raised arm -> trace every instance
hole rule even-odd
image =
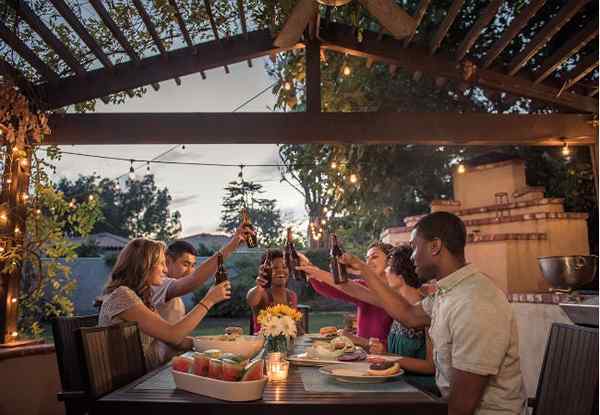
[[[259,270],[259,274],[256,280],[256,286],[250,289],[247,294],[246,299],[249,306],[253,310],[265,302],[267,296],[266,293],[266,287],[268,283],[266,277],[266,273],[264,265],[260,265]]]
[[[184,295],[193,291],[203,286],[208,279],[216,272],[217,266],[217,255],[216,253],[201,264],[190,274],[184,277],[174,280],[168,288],[165,301],[169,301],[170,299]],[[244,234],[250,231],[246,228],[239,227],[231,239],[221,250],[225,259],[234,252],[244,240]]]
[[[379,306],[384,308],[388,314],[408,327],[415,328],[421,328],[430,325],[430,318],[424,310],[421,305],[412,305],[401,295],[395,292],[384,283],[367,264],[349,253],[345,253],[339,260],[360,272],[367,281],[370,289],[379,299]]]
[[[187,314],[177,323],[172,324],[164,320],[156,313],[149,309],[142,303],[136,305],[119,314],[119,317],[127,321],[134,321],[138,323],[140,330],[152,337],[171,344],[176,345],[181,343],[187,335],[191,333],[205,316],[210,308],[216,304],[231,297],[231,286],[228,280],[216,286],[212,287],[203,299]]]

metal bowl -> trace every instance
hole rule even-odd
[[[538,257],[538,262],[543,275],[545,279],[552,287],[565,289],[578,288],[591,282],[596,274],[598,266],[598,257],[591,255],[586,256],[582,255],[576,255],[572,256],[560,256]]]

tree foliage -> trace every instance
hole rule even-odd
[[[223,199],[220,226],[222,231],[233,232],[240,225],[241,219],[240,213],[243,208],[246,208],[248,212],[253,225],[257,232],[258,244],[264,247],[274,247],[282,244],[283,230],[280,211],[276,206],[276,200],[259,197],[265,192],[260,184],[241,179],[238,181],[232,181],[225,188],[226,193]]]
[[[58,184],[58,189],[63,192],[66,198],[77,202],[88,198],[90,194],[97,194],[103,217],[94,225],[93,233],[108,232],[128,238],[143,237],[149,237],[164,241],[174,240],[181,231],[180,216],[179,211],[171,211],[169,207],[171,201],[171,197],[167,188],[160,189],[156,184],[153,175],[146,175],[140,180],[128,180],[125,187],[118,187],[115,181],[107,178],[100,179],[97,175],[79,176],[74,182],[63,177]]]

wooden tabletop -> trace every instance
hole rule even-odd
[[[156,413],[206,415],[213,413],[223,415],[223,409],[228,413],[235,412],[241,415],[293,415],[300,414],[321,415],[347,414],[373,415],[380,411],[397,414],[426,414],[431,415],[448,413],[446,403],[422,391],[396,393],[380,392],[336,393],[306,392],[299,370],[292,366],[286,382],[268,382],[265,388],[262,400],[247,402],[227,402],[191,393],[173,388],[147,386],[153,381],[166,376],[165,370],[170,372],[170,365],[165,365],[126,386],[107,395],[97,401],[93,409],[93,414],[115,414],[120,413],[149,415]],[[144,388],[135,387],[144,383]]]

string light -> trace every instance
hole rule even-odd
[[[29,195],[26,193],[22,193],[21,196],[21,198],[23,202],[27,202],[29,198]]]
[[[462,174],[466,172],[466,168],[463,163],[459,164],[458,168],[457,170],[459,174]]]
[[[115,190],[119,191],[121,188],[119,183],[117,182],[115,186]]]
[[[131,163],[129,171],[129,179],[133,181],[135,178],[135,170],[133,166],[133,159],[131,159],[130,163]]]
[[[16,338],[18,336],[18,332],[15,331],[11,333],[11,336]]]
[[[19,227],[17,226],[15,226],[14,232],[15,234],[19,234],[21,231]]]
[[[28,160],[26,158],[22,158],[19,163],[21,167],[22,168],[26,168],[28,165]]]
[[[20,149],[16,146],[15,145],[12,149],[13,154],[14,153],[17,153],[19,150]]]
[[[75,200],[73,199],[69,202],[68,207],[72,209],[75,208],[76,204],[75,205]]]
[[[151,170],[150,166],[150,162],[148,160],[146,168],[146,174],[149,175]]]
[[[89,195],[88,198],[88,199],[91,203],[94,199],[94,196],[93,195]]]
[[[12,183],[12,179],[10,178],[9,177],[6,181],[7,184],[11,184]]]
[[[326,220],[324,219],[322,219],[321,222],[322,225],[325,225],[326,224]]]
[[[41,209],[36,209],[35,213],[39,216],[41,213]]]
[[[571,154],[570,149],[567,142],[564,142],[563,146],[561,151],[563,156],[567,157]]]
[[[337,169],[338,165],[335,161],[332,161],[330,165],[332,169]]]
[[[0,220],[4,222],[8,220],[8,218],[6,214],[7,213],[1,213],[0,216]]]
[[[17,298],[12,298],[11,300],[11,304],[12,302],[13,304],[17,302]]]
[[[292,89],[292,85],[289,81],[285,81],[283,86],[286,91],[290,91]]]
[[[355,184],[358,182],[358,178],[356,174],[351,174],[349,179],[350,181],[350,183]]]
[[[349,76],[351,74],[351,70],[350,65],[349,67],[346,63],[346,65],[344,65],[343,71],[343,75],[345,76]]]
[[[185,144],[182,144],[180,147],[180,151],[183,152],[187,151],[186,150],[186,148]]]

